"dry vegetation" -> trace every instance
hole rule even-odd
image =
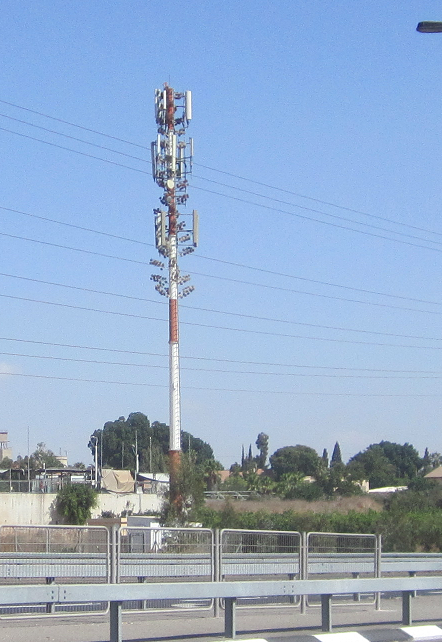
[[[233,501],[229,504],[235,511],[240,513],[264,511],[271,513],[283,513],[290,510],[297,513],[306,513],[306,512],[323,514],[332,513],[347,513],[351,511],[364,513],[370,510],[378,511],[382,511],[382,501],[371,496],[364,496],[340,497],[330,500],[322,500],[309,502],[304,500],[286,500],[275,498],[245,501]],[[210,500],[206,502],[206,506],[213,510],[220,511],[224,509],[226,505],[224,501]]]

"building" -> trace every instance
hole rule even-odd
[[[12,450],[9,446],[8,437],[8,433],[7,431],[5,432],[0,432],[0,461],[6,457],[12,460],[13,459],[12,454]]]

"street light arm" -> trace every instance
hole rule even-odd
[[[418,23],[416,30],[421,33],[438,33],[442,32],[442,22],[427,21],[423,21]]]

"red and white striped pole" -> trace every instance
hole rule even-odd
[[[179,474],[181,451],[181,409],[180,386],[179,350],[178,284],[177,219],[175,192],[175,172],[171,171],[167,183],[169,250],[169,375],[169,424],[170,428],[169,445],[169,466],[171,497],[172,501],[178,501],[177,479]],[[171,161],[171,165],[176,163],[175,154],[176,143],[175,126],[175,115],[174,92],[172,88],[166,86],[166,100],[167,154]]]
[[[181,457],[181,409],[180,386],[179,345],[179,323],[178,302],[180,297],[187,296],[193,290],[193,286],[187,286],[180,291],[180,286],[188,280],[189,276],[181,276],[178,265],[178,257],[192,252],[197,243],[198,226],[197,212],[192,212],[192,230],[187,230],[186,223],[177,221],[181,215],[177,209],[177,204],[185,204],[187,199],[187,175],[191,170],[191,164],[193,144],[191,140],[187,143],[181,139],[191,118],[191,92],[177,93],[166,84],[164,90],[157,90],[155,95],[156,121],[159,126],[157,141],[152,144],[152,160],[154,181],[165,190],[160,200],[167,208],[167,212],[155,209],[156,245],[159,253],[168,260],[168,278],[158,275],[152,275],[157,291],[169,298],[169,420],[170,424],[169,457],[170,490],[171,501],[177,505],[182,501],[178,485]],[[150,262],[161,269],[165,267],[163,263],[155,260]],[[185,244],[192,240],[191,246]]]

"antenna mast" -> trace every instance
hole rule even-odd
[[[167,277],[156,273],[150,277],[155,283],[155,289],[169,300],[169,421],[170,425],[169,464],[171,501],[176,504],[181,500],[177,485],[181,454],[181,411],[180,388],[178,299],[188,295],[194,290],[194,286],[181,287],[190,280],[190,275],[180,275],[178,264],[178,258],[193,252],[198,243],[198,213],[193,211],[190,224],[179,218],[184,216],[178,212],[178,206],[186,204],[188,197],[187,190],[188,184],[187,177],[192,168],[193,140],[185,141],[183,136],[192,116],[191,91],[179,93],[165,83],[163,90],[155,89],[155,114],[158,131],[157,139],[151,144],[153,180],[164,190],[160,202],[165,209],[161,208],[154,209],[156,246],[159,253],[166,261],[151,260],[150,263],[163,271],[167,265]]]

